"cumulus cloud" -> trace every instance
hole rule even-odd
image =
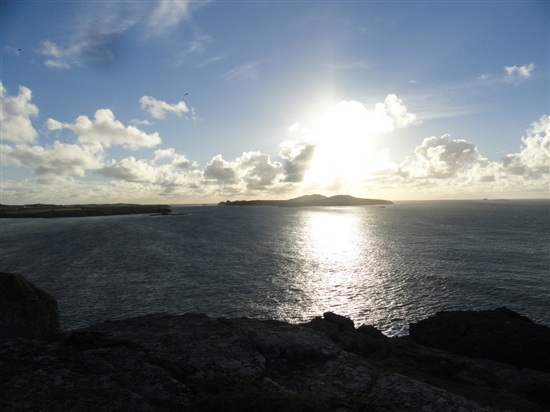
[[[198,166],[196,162],[187,159],[185,155],[176,153],[175,148],[156,150],[154,154],[154,162],[163,159],[167,159],[171,160],[172,166],[177,169],[185,169],[194,168]]]
[[[472,166],[477,163],[485,161],[479,153],[475,144],[462,140],[451,140],[449,135],[445,135],[440,138],[434,137],[427,138],[423,140],[422,144],[415,149],[416,159],[409,157],[400,165],[400,173],[412,177],[433,178],[442,179],[456,176],[458,171]]]
[[[189,109],[183,100],[175,104],[169,104],[163,101],[158,100],[150,96],[142,96],[139,101],[142,109],[147,111],[153,118],[158,119],[164,119],[167,113],[172,113],[178,116],[189,112]]]
[[[70,129],[76,134],[79,143],[98,149],[115,145],[120,145],[126,148],[134,150],[143,147],[153,147],[161,143],[161,139],[157,132],[148,134],[133,126],[124,126],[120,121],[116,120],[112,111],[108,109],[100,109],[95,112],[94,120],[90,120],[86,115],[79,116],[74,123],[62,123],[51,118],[47,120],[46,127],[50,130]]]
[[[30,119],[37,116],[39,112],[38,107],[31,103],[32,93],[30,89],[22,86],[19,87],[19,94],[16,96],[9,96],[1,81],[0,83],[0,106],[1,110],[0,133],[1,140],[10,141],[16,143],[26,142],[30,143],[35,142],[38,135],[37,131],[33,127]]]
[[[232,184],[237,183],[237,175],[235,165],[223,159],[221,155],[216,155],[206,166],[204,170],[204,176],[206,179],[210,179],[222,184]]]
[[[550,175],[550,116],[544,115],[537,121],[533,123],[527,131],[527,136],[522,137],[523,146],[520,153],[510,154],[502,159],[503,168],[508,173],[515,175],[520,175],[532,178],[538,178],[544,175]]]
[[[506,66],[504,69],[506,73],[505,80],[513,82],[518,82],[522,80],[526,79],[530,77],[532,72],[535,68],[535,64],[531,63],[521,66]]]
[[[263,189],[271,186],[278,182],[283,175],[284,169],[281,163],[271,161],[270,156],[259,152],[245,152],[237,161],[239,167],[244,173],[243,177],[246,182],[247,189],[255,190],[258,189]]]
[[[389,94],[383,103],[376,104],[374,111],[370,116],[376,119],[375,123],[377,124],[380,132],[390,132],[398,128],[402,128],[414,124],[420,123],[415,114],[408,111],[407,107],[402,103],[404,102],[394,94]]]
[[[306,134],[310,132],[310,129],[301,125],[299,122],[294,122],[292,125],[287,128],[287,131],[290,133],[302,133]]]
[[[239,189],[244,192],[248,191],[252,193],[259,190],[272,190],[284,179],[284,167],[280,162],[272,161],[269,155],[254,151],[244,153],[233,161],[227,161],[223,159],[221,155],[217,155],[208,163],[204,169],[203,175],[210,183],[214,182],[221,185],[225,188],[232,187],[236,190]]]
[[[127,181],[129,182],[148,183],[154,182],[156,177],[155,168],[144,160],[136,160],[132,155],[118,162],[113,160],[107,165],[97,170],[96,173],[104,176]]]
[[[305,174],[309,168],[316,146],[315,144],[302,142],[286,141],[280,145],[281,149],[279,154],[284,161],[284,168],[286,176],[284,181],[294,183],[303,181]]]
[[[9,166],[21,166],[34,168],[34,175],[42,177],[61,176],[84,177],[86,173],[86,170],[98,168],[101,164],[101,155],[93,152],[82,146],[73,144],[65,144],[55,141],[53,145],[44,147],[40,146],[30,146],[23,144],[19,144],[15,146],[1,145],[2,164]]]
[[[431,137],[423,140],[422,144],[415,149],[415,156],[407,157],[401,164],[395,165],[388,157],[383,161],[388,167],[373,168],[368,178],[364,180],[365,187],[378,187],[382,184],[387,192],[393,191],[401,196],[408,192],[413,197],[419,192],[426,196],[431,194],[437,196],[453,194],[472,193],[487,195],[491,193],[521,193],[525,195],[529,192],[536,193],[542,196],[547,196],[550,185],[550,117],[546,114],[533,123],[522,140],[523,145],[518,153],[510,154],[503,158],[502,162],[490,161],[482,156],[474,143],[463,140],[452,140],[448,134],[439,138]]]

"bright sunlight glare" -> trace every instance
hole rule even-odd
[[[371,140],[378,133],[386,132],[393,127],[390,120],[383,110],[377,108],[373,111],[369,111],[360,103],[356,101],[341,101],[315,120],[311,133],[311,138],[316,145],[315,152],[309,169],[305,176],[305,182],[323,187],[341,186],[361,180],[369,175],[369,159],[373,157],[371,146]]]

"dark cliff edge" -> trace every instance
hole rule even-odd
[[[285,200],[251,200],[249,201],[243,200],[219,202],[219,206],[266,206],[289,207],[300,207],[323,206],[351,206],[374,205],[384,205],[393,204],[393,202],[387,200],[358,198],[347,195],[340,195],[329,197],[316,194],[314,195],[307,195],[296,198]]]
[[[170,206],[166,205],[151,205],[129,204],[98,204],[76,205],[35,204],[31,205],[0,205],[0,218],[48,218],[71,217],[105,216],[118,215],[141,214],[161,214],[166,215],[172,213]]]
[[[548,411],[550,407],[550,375],[547,363],[531,364],[530,355],[548,361],[548,328],[538,325],[506,308],[486,311],[442,312],[411,327],[411,338],[389,338],[370,325],[356,326],[351,319],[329,312],[304,324],[291,324],[279,321],[242,318],[214,318],[199,314],[172,315],[157,314],[101,323],[84,329],[62,332],[56,322],[57,310],[50,297],[20,275],[0,273],[0,377],[0,410],[5,411],[242,411],[372,411],[377,412],[404,411]],[[502,350],[497,361],[419,344],[433,334],[443,337],[435,346],[449,345],[455,339],[470,341],[472,348],[498,343]],[[32,337],[33,325],[44,320],[44,312],[49,323]],[[484,321],[493,324],[490,333],[483,335]],[[518,332],[529,335],[524,342]],[[452,325],[446,333],[445,324]],[[520,353],[530,353],[523,359]]]

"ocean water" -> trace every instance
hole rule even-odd
[[[303,323],[328,310],[351,317],[358,326],[363,323],[374,325],[390,336],[407,334],[409,323],[423,319],[441,310],[489,309],[504,305],[550,327],[550,200],[469,201],[398,202],[390,206],[285,208],[269,207],[174,207],[173,211],[187,215],[154,217],[145,215],[47,219],[0,219],[0,270],[22,274],[58,299],[62,328],[71,329],[103,321],[159,312],[175,313],[198,312],[213,316],[270,318]]]

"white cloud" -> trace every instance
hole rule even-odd
[[[296,122],[295,121],[292,125],[287,128],[287,131],[290,133],[309,133],[310,131],[310,129],[301,125],[300,123]]]
[[[177,1],[165,0],[159,0],[157,6],[149,20],[149,25],[157,31],[162,31],[168,28],[175,26],[188,17],[190,1],[186,0]]]
[[[520,175],[532,178],[537,178],[550,175],[550,116],[544,115],[537,121],[533,123],[527,131],[527,136],[522,138],[523,146],[519,153],[511,154],[502,159],[504,172],[514,175]]]
[[[269,155],[254,151],[244,152],[241,156],[230,162],[223,159],[221,155],[216,156],[208,163],[204,169],[204,178],[211,183],[214,182],[226,189],[230,187],[245,193],[247,192],[253,193],[259,190],[273,190],[279,183],[283,181],[285,175],[283,165],[279,162],[271,160]]]
[[[112,111],[108,109],[101,109],[96,111],[94,120],[90,120],[87,116],[79,116],[74,123],[62,123],[53,119],[48,119],[46,125],[49,130],[71,129],[77,136],[79,144],[94,147],[98,150],[113,145],[120,145],[129,149],[136,150],[141,147],[153,147],[161,143],[161,139],[157,132],[148,134],[133,126],[124,126],[120,121],[116,120]]]
[[[245,152],[236,162],[244,173],[243,174],[242,179],[246,181],[246,188],[252,190],[268,188],[279,182],[282,178],[284,174],[284,169],[281,163],[271,161],[270,156],[259,152]]]
[[[38,115],[39,112],[38,107],[31,103],[32,93],[30,89],[22,86],[19,87],[19,94],[16,96],[9,96],[1,81],[0,83],[0,105],[1,109],[0,128],[0,136],[1,140],[10,141],[15,143],[26,142],[30,143],[35,142],[38,134],[32,125],[30,118]]]
[[[475,144],[464,140],[451,140],[449,135],[445,135],[440,138],[433,137],[425,139],[415,150],[415,157],[409,157],[396,167],[389,157],[389,151],[383,162],[387,167],[372,168],[370,175],[364,182],[365,187],[375,188],[383,186],[386,193],[393,193],[401,197],[408,196],[412,198],[417,197],[419,193],[423,196],[473,196],[480,195],[487,197],[494,193],[505,197],[507,193],[522,194],[527,197],[530,192],[539,196],[548,196],[550,188],[550,119],[548,115],[544,115],[527,130],[527,135],[522,138],[523,146],[518,153],[510,154],[503,158],[501,163],[489,161],[480,154]]]
[[[526,65],[520,66],[506,66],[504,69],[506,73],[505,80],[513,82],[518,82],[525,79],[531,77],[531,72],[535,69],[535,65],[532,63]]]
[[[31,91],[21,86],[19,96],[8,96],[2,86],[2,131],[12,128],[10,143],[2,144],[0,150],[2,167],[33,168],[33,177],[19,182],[7,179],[2,182],[2,197],[7,204],[12,199],[28,199],[32,202],[65,199],[76,201],[138,201],[157,202],[164,198],[179,202],[232,198],[289,196],[314,190],[329,194],[330,190],[359,194],[367,192],[372,198],[376,192],[382,197],[461,196],[484,193],[483,197],[490,197],[491,193],[517,192],[547,195],[550,184],[550,118],[547,114],[531,124],[522,140],[521,150],[503,157],[502,162],[492,162],[482,156],[473,142],[462,139],[454,140],[448,135],[423,139],[412,155],[401,162],[392,161],[388,148],[374,155],[366,143],[373,134],[385,133],[417,123],[417,119],[395,95],[388,95],[385,100],[369,109],[357,101],[341,102],[328,110],[319,122],[309,129],[295,122],[287,131],[300,134],[304,141],[284,141],[279,148],[279,161],[272,159],[268,154],[254,151],[244,152],[234,160],[227,161],[220,155],[215,156],[202,168],[174,148],[157,148],[146,158],[123,155],[122,160],[105,161],[110,147],[117,145],[127,149],[152,148],[162,143],[157,133],[148,134],[132,126],[124,126],[109,109],[98,109],[93,120],[81,115],[71,124],[49,118],[44,125],[51,131],[70,129],[76,136],[75,143],[36,144],[37,134],[28,119],[38,114],[38,108],[31,103]],[[308,172],[318,179],[309,180]]]
[[[191,12],[197,8],[209,3],[211,0],[195,0],[197,1],[183,0],[176,1],[170,0],[159,0],[155,9],[148,20],[149,27],[157,34],[161,34],[177,25],[190,17]]]
[[[154,154],[154,160],[155,162],[162,159],[170,159],[173,167],[177,169],[186,169],[193,168],[197,167],[197,163],[188,159],[187,159],[185,155],[176,153],[175,148],[156,150]]]
[[[486,161],[479,153],[475,144],[462,140],[451,140],[449,135],[445,135],[440,138],[434,137],[427,138],[423,140],[422,144],[415,149],[416,159],[409,157],[400,165],[400,173],[407,176],[418,178],[434,178],[441,179],[455,177],[458,172],[471,167],[480,162]]]
[[[295,183],[303,181],[306,172],[309,170],[316,147],[314,143],[299,142],[287,140],[280,144],[281,149],[279,153],[280,157],[284,160],[285,180],[287,182]]]
[[[211,179],[216,181],[221,184],[233,184],[238,181],[237,177],[236,168],[234,164],[223,159],[221,155],[215,155],[212,159],[206,166],[204,170],[204,177],[207,179]]]
[[[49,40],[45,40],[42,44],[41,48],[37,50],[38,53],[43,55],[47,57],[44,63],[47,67],[55,68],[60,69],[68,69],[72,66],[69,63],[69,55],[68,51],[62,51],[58,45]]]
[[[142,96],[139,101],[142,109],[147,111],[153,118],[158,119],[164,119],[167,113],[172,113],[178,116],[189,112],[189,109],[183,100],[175,104],[169,104],[163,101],[158,100],[150,96]]]
[[[376,118],[376,123],[378,126],[380,132],[390,132],[397,128],[402,128],[411,125],[420,123],[415,114],[408,112],[407,107],[402,103],[404,102],[394,94],[389,94],[383,103],[376,104],[374,111],[371,116]]]
[[[35,169],[34,174],[41,177],[63,176],[84,177],[87,170],[97,168],[101,166],[102,157],[100,153],[90,151],[88,148],[79,145],[71,144],[65,144],[55,141],[53,145],[44,147],[40,146],[30,146],[23,144],[19,144],[15,146],[1,145],[2,164],[9,166],[31,167]]]
[[[156,171],[154,167],[144,160],[136,160],[132,155],[118,162],[113,160],[107,165],[97,170],[96,173],[108,177],[112,177],[116,179],[124,180],[129,182],[150,183],[154,182],[156,179]]]

